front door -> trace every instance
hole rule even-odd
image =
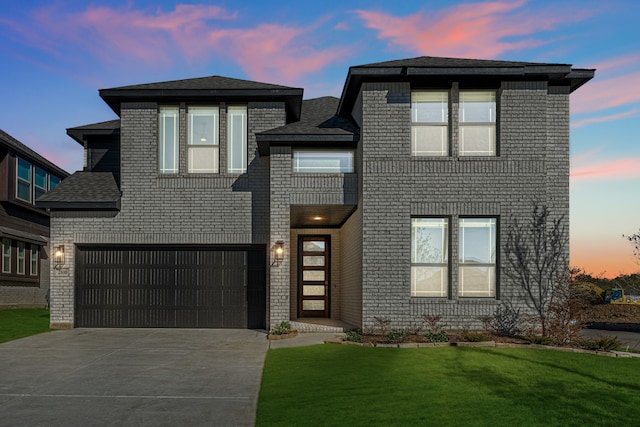
[[[298,317],[330,317],[330,312],[329,306],[330,298],[330,236],[300,236],[298,243]]]

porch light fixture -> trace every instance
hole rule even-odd
[[[280,240],[277,240],[273,248],[273,261],[272,265],[280,266],[282,262],[284,259],[284,241]]]
[[[53,254],[54,268],[60,269],[64,264],[65,262],[64,253],[64,245],[58,245],[60,246],[55,246],[53,250]]]

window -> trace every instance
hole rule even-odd
[[[25,274],[25,243],[23,242],[18,241],[17,246],[17,273],[20,274]]]
[[[459,128],[460,144],[460,156],[492,156],[496,155],[496,97],[495,92],[461,91],[460,96]]]
[[[465,218],[460,220],[459,229],[460,264],[459,269],[459,296],[464,297],[495,297],[496,281],[496,218]]]
[[[228,159],[228,173],[245,173],[247,168],[247,108],[244,106],[229,106],[227,110],[227,127],[228,149],[227,155]]]
[[[161,107],[159,115],[159,163],[160,173],[167,174],[173,174],[178,173],[179,157],[179,152],[178,148],[179,140],[179,109],[176,107]]]
[[[30,247],[30,252],[31,256],[30,261],[30,275],[35,276],[39,275],[38,274],[39,248],[37,245],[31,244]]]
[[[48,186],[48,174],[43,170],[37,167],[34,167],[34,201],[43,194],[47,192]]]
[[[293,171],[303,173],[317,172],[326,173],[350,173],[354,172],[354,151],[327,151],[295,150],[293,154]]]
[[[190,107],[188,114],[188,122],[189,130],[187,151],[188,149],[188,173],[219,173],[219,110],[215,107]]]
[[[447,91],[416,91],[411,94],[412,135],[411,148],[413,156],[448,156],[449,152],[448,121],[449,121],[448,104],[449,95]]]
[[[49,190],[51,190],[55,188],[60,182],[60,179],[52,175],[50,175],[49,180]]]
[[[448,218],[412,218],[411,259],[411,296],[446,297],[448,293],[448,244],[449,240],[448,225]]]
[[[11,240],[7,238],[2,238],[2,273],[11,273]]]
[[[17,198],[26,202],[31,203],[32,199],[32,165],[28,162],[20,158],[17,158],[17,181],[16,196]]]

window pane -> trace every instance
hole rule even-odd
[[[446,297],[448,292],[447,288],[448,278],[448,268],[441,266],[427,267],[417,266],[411,268],[411,295],[414,296],[441,297]]]
[[[189,107],[189,137],[188,144],[195,145],[218,145],[218,125],[219,121],[218,108],[208,107]]]
[[[303,273],[303,281],[324,281],[325,279],[325,274],[324,270],[304,270]]]
[[[17,198],[27,202],[31,202],[31,185],[28,183],[19,180],[17,184]]]
[[[324,266],[325,264],[325,257],[323,256],[304,256],[303,259],[303,266]]]
[[[325,308],[325,304],[324,300],[304,300],[303,303],[303,310],[308,311],[317,311],[324,310]]]
[[[412,122],[429,123],[448,123],[448,92],[444,91],[422,91],[420,92],[412,92]]]
[[[18,178],[20,178],[28,182],[31,182],[31,167],[32,167],[30,163],[20,158],[18,158],[17,165],[18,163],[17,174]]]
[[[448,220],[440,218],[412,218],[412,263],[435,263],[439,264],[448,262]]]
[[[17,247],[17,273],[20,274],[24,274],[25,272],[25,243],[23,242],[18,242]]]
[[[353,164],[354,153],[352,151],[336,152],[306,151],[294,151],[293,157],[294,161],[294,172],[316,172],[329,173],[333,172],[340,173],[351,173],[354,171]]]
[[[2,272],[9,273],[11,270],[11,240],[7,238],[2,238],[2,247],[3,245],[2,252],[3,255],[2,260]]]
[[[460,122],[474,122],[478,123],[489,122],[495,122],[496,118],[496,109],[495,92],[491,91],[492,92],[460,92]]]
[[[496,221],[494,218],[488,219],[473,218],[469,219],[460,219],[460,231],[459,235],[460,241],[460,263],[471,263],[490,264],[495,263],[495,251]]]
[[[188,151],[189,166],[188,173],[218,173],[219,157],[219,148],[216,146],[211,147],[189,146]]]
[[[49,189],[51,190],[57,186],[60,182],[60,179],[56,177],[52,176],[50,176],[49,183]]]
[[[412,126],[412,155],[417,156],[448,156],[448,126]]]
[[[481,126],[463,125],[465,126],[460,126],[460,155],[475,156],[495,155],[495,125]]]
[[[179,112],[178,108],[172,107],[163,107],[160,111],[160,118],[159,116],[160,125],[159,135],[160,141],[160,173],[178,173],[179,155],[178,156],[179,126],[178,122]]]
[[[324,296],[325,294],[325,286],[323,285],[306,285],[304,286],[303,287],[303,296]]]
[[[45,191],[47,188],[47,173],[43,170],[37,167],[34,168],[35,172],[34,174],[35,176],[35,185],[44,189]]]
[[[37,187],[36,187],[34,191],[34,200],[36,200],[42,195],[46,192],[46,191]]]
[[[247,135],[246,131],[247,123],[247,109],[243,106],[230,106],[228,109],[227,119],[228,123],[228,172],[233,173],[245,173],[247,166]]]
[[[30,269],[30,274],[34,276],[38,275],[38,255],[39,247],[36,245],[30,245],[31,260]]]
[[[461,266],[460,271],[460,296],[473,297],[495,297],[495,267],[487,266]]]
[[[308,252],[324,252],[325,250],[325,242],[323,241],[304,241],[303,244],[303,251]]]

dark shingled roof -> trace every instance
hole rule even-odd
[[[76,209],[87,210],[119,210],[121,193],[111,172],[95,172],[79,171],[70,176],[59,184],[57,187],[38,198],[36,202],[36,206],[56,210],[72,210]]]
[[[516,81],[521,80],[548,81],[550,86],[565,86],[572,92],[594,77],[595,69],[575,69],[569,64],[539,63],[511,61],[451,58],[423,56],[419,57],[368,64],[350,67],[342,94],[338,114],[343,117],[349,117],[361,85],[364,81],[407,81],[420,85],[431,84],[435,86],[445,87],[454,80],[468,86],[491,87],[498,87],[501,81]]]
[[[119,119],[85,125],[67,129],[67,134],[76,141],[83,146],[88,136],[103,135],[119,135],[121,125]]]
[[[297,121],[299,118],[303,89],[272,84],[217,76],[205,77],[125,86],[107,89],[102,89],[98,92],[105,102],[119,115],[121,102],[126,101],[178,102],[219,101],[235,102],[260,101],[285,101],[289,121]]]
[[[260,155],[269,155],[269,144],[311,143],[314,147],[319,144],[353,143],[358,141],[358,126],[353,120],[336,116],[336,113],[340,100],[334,97],[323,97],[303,101],[300,120],[277,128],[256,134]]]
[[[0,145],[3,145],[16,154],[33,163],[37,163],[41,167],[53,173],[62,179],[70,175],[65,171],[36,152],[17,140],[7,133],[0,129]]]

